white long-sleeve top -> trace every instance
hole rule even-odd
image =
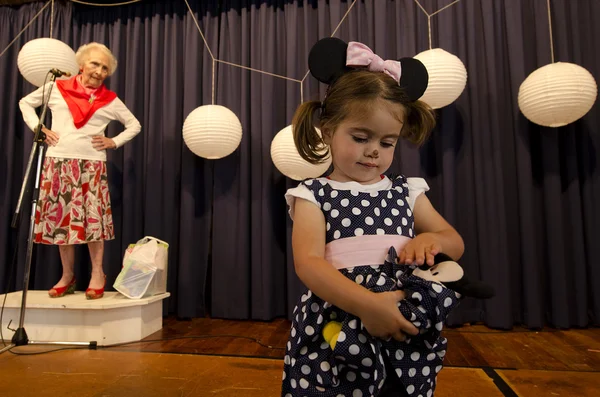
[[[78,129],[76,128],[68,106],[59,89],[55,85],[52,89],[47,108],[52,112],[52,124],[50,129],[59,135],[58,143],[54,146],[48,146],[46,157],[70,158],[106,161],[106,151],[93,149],[92,142],[92,136],[104,136],[107,125],[113,120],[117,120],[123,124],[125,128],[122,132],[112,139],[118,148],[136,136],[141,130],[141,124],[118,97],[108,104],[98,109],[84,126]],[[33,132],[39,123],[39,118],[34,109],[42,105],[42,95],[48,95],[51,82],[19,100],[19,104],[25,123]]]

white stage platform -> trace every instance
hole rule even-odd
[[[60,298],[50,298],[46,291],[33,290],[27,292],[27,297],[24,327],[29,340],[39,342],[45,341],[84,342],[96,341],[99,346],[128,342],[138,341],[162,328],[163,308],[162,300],[171,295],[166,293],[140,299],[130,299],[117,292],[106,292],[103,298],[96,300],[86,300],[83,290]],[[10,327],[16,329],[19,323],[22,290],[8,294],[1,326],[4,339],[10,341],[14,332],[7,329],[8,323],[12,320]],[[3,293],[0,297],[0,308],[4,297]]]

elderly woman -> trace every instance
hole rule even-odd
[[[35,243],[58,245],[63,268],[62,279],[48,292],[50,297],[60,297],[75,291],[74,258],[74,244],[88,244],[92,265],[91,279],[85,294],[87,299],[97,299],[103,297],[106,278],[103,269],[104,240],[114,239],[114,232],[110,199],[107,180],[106,149],[115,149],[121,147],[140,132],[142,126],[120,99],[102,83],[117,67],[116,59],[107,47],[98,43],[90,43],[80,47],[75,55],[81,72],[73,78],[57,81],[48,101],[48,107],[52,113],[52,128],[42,127],[48,147],[41,178],[40,195],[36,211]],[[48,94],[49,86],[39,88],[18,102],[26,124],[34,131],[40,121],[34,109],[42,105],[43,96]],[[112,138],[105,137],[105,129],[112,120],[117,120],[125,126],[124,131]]]

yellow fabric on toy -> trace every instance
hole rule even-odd
[[[332,322],[327,323],[323,329],[322,334],[326,342],[331,346],[332,350],[335,348],[339,334],[342,328],[342,323],[332,321]]]

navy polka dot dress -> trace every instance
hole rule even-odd
[[[440,336],[444,320],[451,309],[457,305],[460,295],[439,284],[427,281],[412,275],[413,267],[396,263],[397,253],[393,246],[387,252],[387,258],[381,263],[339,269],[344,276],[374,292],[382,292],[400,289],[406,292],[407,298],[399,304],[400,312],[420,330],[420,334],[402,342],[373,338],[363,326],[361,320],[321,299],[309,290],[303,294],[294,310],[292,326],[286,350],[282,386],[282,396],[346,396],[350,397],[377,396],[387,377],[397,377],[404,390],[399,390],[398,394],[419,397],[431,397],[435,391],[437,374],[441,369],[446,350],[447,340]],[[404,176],[393,177],[390,189],[371,192],[336,189],[324,179],[307,180],[301,183],[310,190],[324,214],[326,222],[326,242],[330,243],[340,239],[362,236],[389,234],[413,237],[414,218],[408,203],[408,183]],[[330,320],[342,323],[342,328],[333,351],[321,334],[324,327]]]

